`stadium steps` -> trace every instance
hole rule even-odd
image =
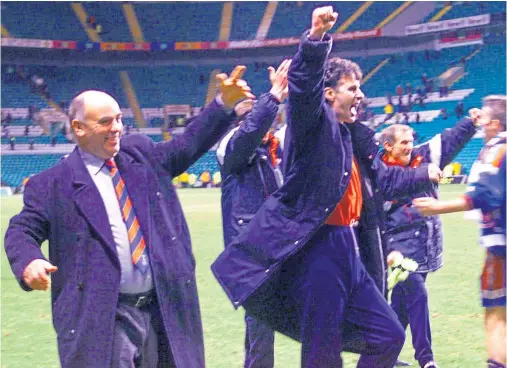
[[[429,22],[435,22],[442,18],[450,9],[451,11],[452,5],[450,4],[445,6],[442,9],[430,19]]]
[[[412,1],[406,1],[383,20],[379,23],[377,25],[374,29],[380,29],[393,20],[413,3]]]
[[[417,114],[419,114],[420,118],[420,123],[430,123],[440,115],[441,111],[439,110],[426,110],[428,111],[410,112],[408,114],[409,118],[408,123],[415,123]],[[384,123],[384,119],[386,118],[387,114],[380,114],[374,115],[373,120],[373,126],[378,126],[383,124],[388,125],[396,123],[398,118],[396,115],[399,115],[400,122],[407,123],[404,120],[403,114],[397,112],[392,118],[388,120]],[[362,123],[366,125],[370,125],[370,121],[363,121]]]
[[[374,75],[385,65],[389,62],[390,58],[389,56],[388,58],[384,59],[362,79],[361,84],[364,84]]]
[[[88,26],[87,19],[88,19],[88,15],[86,11],[81,3],[72,3],[72,9],[73,9],[83,28],[86,32],[91,41],[96,42],[102,42],[101,38],[95,30]]]
[[[232,2],[225,2],[223,5],[219,36],[219,41],[229,41],[231,30],[232,23],[233,9],[234,3]]]
[[[120,71],[120,76],[129,105],[132,110],[136,123],[138,127],[145,127],[145,123],[135,91],[129,76],[126,71]]]
[[[220,69],[215,69],[211,72],[210,76],[208,88],[206,96],[206,100],[205,105],[207,105],[212,101],[216,94],[217,88],[216,76],[220,73]]]
[[[335,33],[338,34],[343,32],[354,22],[373,4],[373,1],[367,1],[362,5],[337,29]]]
[[[444,97],[440,97],[438,92],[432,92],[427,94],[427,98],[424,100],[425,104],[439,102],[456,101],[460,101],[466,98],[476,90],[474,88],[467,89],[453,90],[449,92],[448,96]],[[370,108],[379,107],[384,107],[387,103],[387,97],[374,97],[372,98],[368,98]],[[392,97],[392,103],[394,106],[398,105],[398,97]],[[403,95],[403,100],[408,100],[408,95]],[[412,94],[412,99],[416,98],[417,94]]]
[[[265,39],[269,31],[274,16],[278,5],[278,1],[270,1],[267,5],[262,19],[259,25],[256,35],[256,39],[262,40]]]
[[[141,43],[145,42],[142,30],[139,23],[133,7],[131,4],[123,4],[122,7],[123,12],[127,21],[128,26],[133,40],[137,43]]]

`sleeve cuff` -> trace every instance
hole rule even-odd
[[[230,113],[234,111],[234,108],[227,108],[224,103],[222,99],[221,94],[217,94],[217,97],[216,95],[215,100],[219,107],[220,107],[226,111],[228,113]]]
[[[324,34],[323,39],[321,40],[313,40],[309,39],[310,30],[308,30],[303,33],[300,44],[305,56],[305,59],[314,60],[320,60],[325,59],[331,50],[332,46],[332,37],[328,33]]]
[[[467,204],[468,209],[466,210],[471,210],[475,208],[473,201],[473,198],[467,193],[468,194],[464,194],[463,197]]]

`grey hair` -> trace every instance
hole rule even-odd
[[[414,132],[412,128],[406,125],[400,124],[393,124],[383,130],[380,134],[380,138],[379,143],[383,144],[386,142],[393,144],[396,142],[396,136],[398,133],[402,133],[409,132],[413,134],[413,132]]]
[[[503,95],[489,95],[484,97],[482,101],[483,107],[490,107],[492,112],[491,118],[499,121],[500,125],[502,126],[502,130],[506,130],[506,106],[507,96]]]
[[[68,116],[71,124],[73,120],[83,121],[84,119],[84,97],[82,93],[81,93],[72,100],[69,106],[68,112]]]

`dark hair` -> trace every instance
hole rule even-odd
[[[362,80],[362,73],[361,69],[358,64],[350,60],[337,57],[328,59],[325,65],[324,87],[329,87],[334,88],[338,83],[340,79],[344,76],[355,76],[357,80]]]

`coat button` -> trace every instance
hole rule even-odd
[[[185,281],[185,284],[188,288],[191,284],[191,280],[189,279]]]
[[[237,306],[240,304],[237,300],[235,303],[234,301],[234,305]]]
[[[390,238],[389,241],[392,242],[394,241],[394,238]]]
[[[78,283],[77,287],[79,291],[83,291],[84,289],[84,284],[82,283]]]
[[[163,195],[159,192],[156,193],[157,197],[161,198],[162,196]]]
[[[373,159],[373,155],[369,155],[368,157],[370,160]]]
[[[348,176],[348,172],[344,172],[344,176]]]
[[[326,208],[325,211],[327,214],[329,212],[329,208]]]
[[[375,142],[375,143],[378,147],[379,143],[379,142]]]
[[[244,223],[243,219],[239,219],[241,220],[238,220],[238,224],[241,225]]]
[[[172,237],[171,240],[174,241],[178,238],[175,237]]]
[[[269,273],[270,271],[270,269],[269,268],[265,270],[265,273]]]
[[[298,245],[299,241],[295,241],[295,243],[293,244]]]
[[[71,333],[69,334],[74,334],[75,332],[74,328],[73,330],[72,328],[69,332]]]
[[[384,230],[382,230],[381,233],[383,235],[387,232]]]
[[[419,234],[419,231],[416,231],[414,235],[417,236],[419,236],[420,232]]]

